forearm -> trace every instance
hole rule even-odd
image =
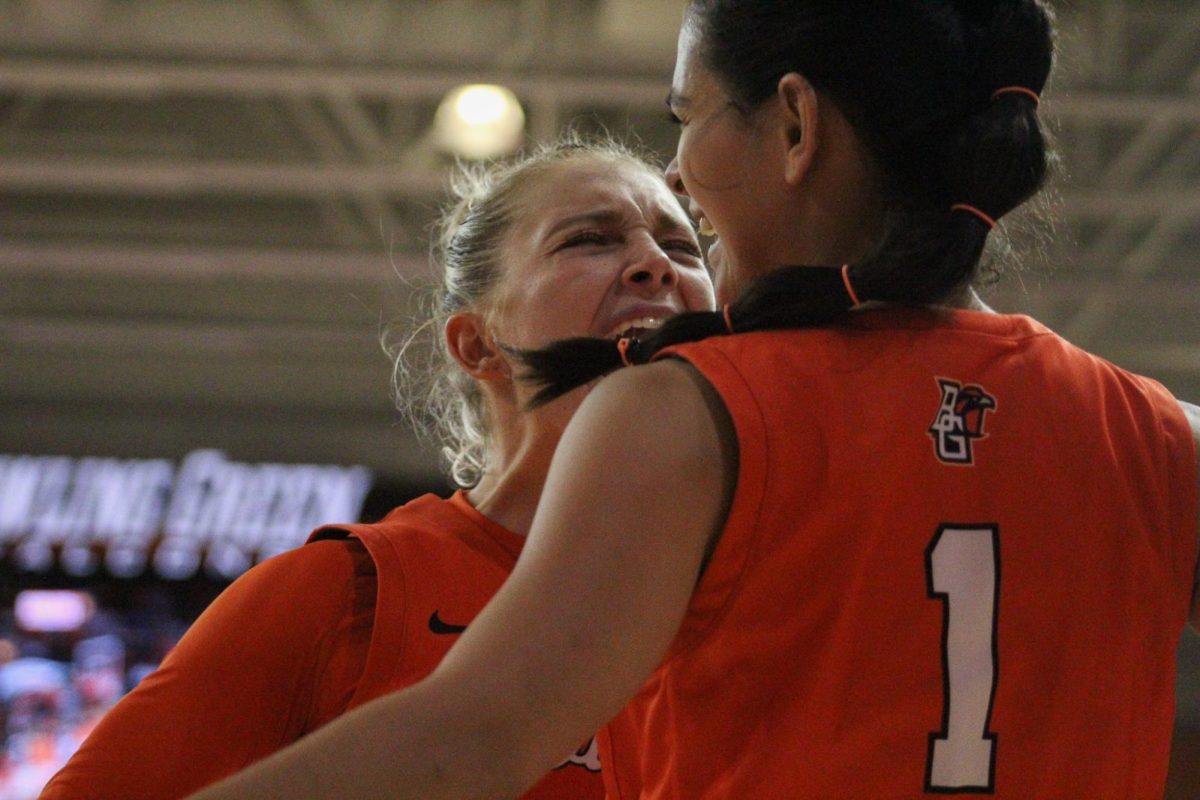
[[[431,680],[366,704],[251,767],[192,796],[190,800],[226,800],[230,798],[297,800],[350,797],[363,799],[500,797],[517,796],[545,770],[522,767],[512,732],[487,722],[491,714],[441,682]]]

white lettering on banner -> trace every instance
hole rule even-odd
[[[275,513],[266,526],[262,554],[263,558],[283,552],[293,546],[290,541],[291,531],[305,528],[312,529],[316,525],[309,525],[308,520],[320,517],[314,506],[315,486],[325,479],[320,469],[314,466],[306,469],[298,470],[281,486]],[[345,509],[349,515],[323,517],[322,520],[345,519],[357,514],[357,510]],[[347,492],[347,501],[355,494],[352,489]]]
[[[78,460],[62,457],[0,456],[0,542],[31,536],[47,544],[84,543],[103,543],[109,541],[149,540],[158,529],[166,496],[170,491],[174,468],[165,460],[128,461],[88,458]]]
[[[198,561],[183,556],[206,548],[205,566],[214,577],[231,578],[245,570],[257,558],[261,559],[300,545],[312,529],[323,523],[356,519],[369,485],[369,472],[363,467],[318,467],[310,465],[246,464],[227,461],[221,452],[196,451],[183,462],[174,497],[167,513],[164,539],[159,552],[168,551],[170,561],[160,566],[183,578],[182,571],[199,568]]]
[[[230,461],[218,450],[199,450],[187,455],[177,472],[167,460],[76,459],[65,457],[0,456],[0,547],[11,544],[11,558],[23,570],[44,571],[53,567],[56,548],[60,566],[71,574],[86,575],[98,569],[102,549],[104,565],[113,576],[130,577],[143,572],[153,547],[155,568],[164,577],[180,579],[193,576],[202,564],[212,576],[231,580],[256,561],[300,545],[312,529],[324,523],[356,521],[370,483],[369,471],[362,467],[238,463]]]
[[[67,501],[71,484],[73,463],[71,458],[60,458],[47,459],[35,497],[33,513],[33,524],[30,538],[52,545],[60,541],[53,528],[54,521],[61,513],[60,509]]]
[[[38,459],[31,457],[16,457],[4,456],[0,462],[0,542],[11,542],[24,536],[28,531],[33,514],[34,496],[37,490],[39,475]]]
[[[9,484],[13,489],[12,512],[6,515],[7,540],[20,539],[13,552],[13,559],[22,570],[33,572],[44,572],[52,568],[54,561],[52,546],[56,543],[44,530],[40,524],[43,519],[53,516],[57,507],[62,503],[70,483],[72,459],[64,457],[19,457],[9,466],[3,504],[9,505],[7,493]]]
[[[174,466],[166,460],[126,461],[120,470],[113,470],[106,479],[98,482],[94,528],[99,535],[109,542],[118,540],[126,544],[133,542],[143,545],[151,540],[159,528],[174,477]]]
[[[185,458],[181,466],[165,521],[165,541],[173,543],[193,540],[199,537],[200,514],[205,507],[207,495],[213,492],[213,484],[224,461],[224,455],[218,451],[203,450],[194,452]]]
[[[91,491],[95,477],[96,459],[84,459],[74,463],[68,459],[60,459],[66,469],[54,469],[54,481],[48,481],[43,477],[42,485],[52,493],[34,523],[32,536],[48,543],[62,544],[72,542],[91,531],[91,520],[87,519],[93,499]]]

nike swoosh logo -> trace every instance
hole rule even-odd
[[[461,634],[467,629],[467,625],[457,625],[446,623],[439,617],[439,613],[435,610],[429,619],[428,626],[432,633],[439,634]]]

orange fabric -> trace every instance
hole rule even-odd
[[[379,524],[321,528],[310,544],[268,560],[236,580],[200,617],[159,668],[111,710],[42,795],[43,800],[114,798],[136,800],[180,797],[263,758],[357,705],[422,678],[434,668],[458,636],[429,629],[432,614],[452,625],[468,624],[509,575],[524,540],[483,517],[459,494],[448,500],[426,495],[394,511]],[[603,796],[594,747],[547,776],[525,798],[586,800]]]
[[[1175,650],[1186,620],[1196,555],[1196,455],[1185,417],[1165,389],[1078,350],[1028,318],[966,312],[872,311],[837,329],[745,334],[675,348],[713,384],[729,411],[738,437],[740,469],[729,520],[665,662],[640,694],[600,737],[606,780],[613,798],[913,798],[969,788],[999,798],[1161,798],[1172,732]]]
[[[386,628],[380,624],[372,641],[364,676],[350,702],[350,708],[418,681],[434,669],[457,639],[455,634],[433,632],[436,626],[465,626],[478,614],[511,573],[525,540],[481,515],[459,491],[447,502],[430,495],[412,502],[375,525],[354,525],[318,530],[313,537],[340,536],[344,530],[365,543],[380,571],[378,607],[390,609]],[[604,797],[596,742],[588,741],[523,796],[529,800],[580,800]]]

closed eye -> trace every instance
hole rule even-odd
[[[597,230],[584,230],[572,234],[564,240],[558,249],[562,249],[580,246],[593,245],[601,246],[618,243],[621,238],[617,235],[609,232]]]
[[[693,257],[698,258],[702,257],[702,252],[698,244],[688,239],[673,239],[662,243],[663,248],[667,250],[685,253]]]

